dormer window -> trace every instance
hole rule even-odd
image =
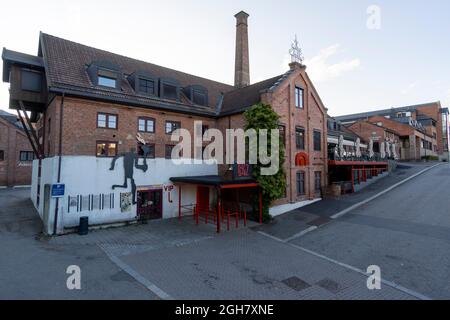
[[[91,79],[92,83],[96,86],[115,89],[120,90],[121,86],[122,73],[120,67],[111,63],[107,61],[98,61],[93,63],[88,67],[87,71]]]
[[[139,92],[142,93],[151,95],[155,95],[156,91],[155,81],[150,79],[144,78],[139,78]]]
[[[206,105],[207,97],[206,93],[202,91],[198,90],[194,90],[193,93],[193,100],[192,98],[193,103],[199,105],[204,106]]]
[[[127,77],[128,81],[135,92],[139,94],[145,95],[158,96],[158,79],[151,74],[144,71],[137,71]]]
[[[107,70],[102,69],[98,69],[98,85],[106,87],[115,88],[117,87],[117,75],[115,72]]]
[[[176,81],[172,80],[167,80],[162,79],[161,82],[161,87],[160,94],[161,98],[166,99],[179,101],[180,91],[180,87]]]
[[[184,91],[187,97],[196,105],[203,106],[207,106],[208,104],[208,93],[207,89],[202,86],[198,85],[195,85],[184,88]]]

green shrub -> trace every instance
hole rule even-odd
[[[439,161],[439,157],[430,155],[426,155],[428,156],[422,156],[422,160],[429,161]]]

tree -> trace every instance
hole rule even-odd
[[[262,175],[261,170],[264,166],[260,161],[260,156],[258,152],[258,163],[254,166],[253,171],[254,178],[256,179],[262,189],[263,209],[263,221],[266,222],[270,221],[271,217],[269,213],[270,206],[274,200],[284,197],[286,190],[286,175],[284,171],[285,151],[284,141],[280,138],[279,157],[279,169],[277,173],[273,175]],[[269,133],[268,138],[268,149],[269,155],[276,150],[272,150],[272,144],[270,130],[279,129],[278,121],[280,117],[272,108],[270,105],[259,103],[247,110],[244,114],[244,118],[246,122],[245,126],[245,130],[252,129],[256,130],[258,139],[258,145],[259,147],[260,130],[267,129]],[[256,150],[252,150],[252,152],[256,152]]]

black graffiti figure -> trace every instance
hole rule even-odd
[[[143,157],[144,159],[143,164],[139,164],[139,155],[132,151],[116,156],[112,161],[110,169],[112,172],[115,168],[115,164],[118,158],[123,157],[124,175],[124,185],[113,185],[112,188],[113,190],[117,188],[128,188],[128,180],[130,180],[132,189],[132,205],[136,204],[136,185],[134,179],[134,168],[141,170],[145,173],[148,169],[147,160],[146,162],[147,157],[150,152],[150,148],[147,144],[143,144],[141,146],[143,153]],[[142,143],[140,137],[137,139]]]

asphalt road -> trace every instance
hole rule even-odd
[[[364,270],[371,265],[381,266],[382,278],[435,299],[450,299],[450,164],[444,164],[433,169],[395,189],[383,196],[321,228],[290,242],[336,260]]]

